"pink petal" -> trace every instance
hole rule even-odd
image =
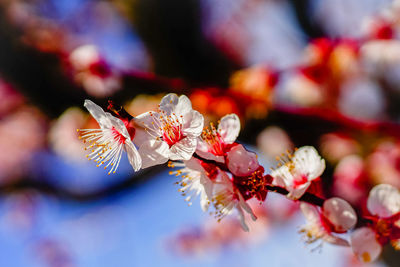
[[[357,222],[357,218],[356,214],[354,210],[349,203],[344,200],[340,198],[335,197],[329,199],[324,202],[322,210],[323,215],[330,221],[335,228],[335,232],[344,232],[354,227]]]
[[[219,162],[224,163],[225,161],[223,156],[217,156],[210,152],[209,151],[209,147],[207,143],[205,142],[200,138],[196,139],[198,140],[196,150],[196,154],[197,154],[204,159],[213,160]]]
[[[300,207],[301,210],[307,221],[312,224],[320,224],[320,214],[317,208],[313,205],[303,202],[301,202]]]
[[[289,192],[287,196],[289,198],[293,200],[296,200],[302,197],[305,192],[306,192],[308,188],[311,184],[311,182],[306,182],[306,183],[299,185],[294,188],[291,186],[290,186],[287,188]]]
[[[247,151],[243,146],[244,145],[238,144],[240,145],[235,146],[227,153],[228,167],[231,172],[235,175],[240,176],[245,176],[249,175],[255,171],[259,166],[258,160],[256,154],[252,152]]]
[[[375,237],[376,235],[372,229],[368,227],[362,227],[355,230],[352,234],[350,238],[352,249],[355,254],[361,261],[365,262],[369,262],[373,261],[378,258],[382,250],[382,246],[378,243]]]

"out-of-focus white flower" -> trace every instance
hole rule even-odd
[[[394,215],[400,211],[400,194],[397,188],[387,184],[381,184],[376,186],[370,191],[367,203],[367,207],[370,213],[377,216],[381,218],[386,218]]]
[[[341,159],[335,168],[334,173],[333,191],[335,195],[344,198],[353,204],[356,204],[363,200],[365,196],[364,177],[365,171],[365,167],[363,159],[357,155],[350,155]]]
[[[45,143],[45,124],[46,122],[42,114],[35,108],[27,106],[23,106],[8,115],[1,118],[0,123],[0,151],[4,152],[0,154],[0,183],[8,182],[24,174],[30,170],[26,167],[30,166],[30,162],[34,159],[35,152],[41,149]]]
[[[320,136],[320,151],[323,157],[328,161],[335,164],[336,163],[346,156],[358,153],[360,149],[360,145],[354,139],[347,135],[342,133],[330,133]]]
[[[169,167],[184,167],[176,171],[171,171],[170,174],[174,174],[177,176],[182,175],[182,180],[178,183],[182,186],[179,190],[183,195],[188,196],[184,199],[191,205],[191,199],[196,196],[200,195],[200,204],[203,211],[207,211],[209,205],[212,198],[213,188],[213,183],[222,172],[218,168],[210,166],[206,164],[195,158],[191,158],[191,159],[182,163],[169,163]]]
[[[242,227],[244,231],[249,231],[248,227],[245,220],[245,210],[250,216],[254,222],[257,218],[254,214],[251,208],[246,202],[241,194],[238,189],[235,188],[232,181],[229,177],[225,172],[221,172],[219,179],[215,182],[214,187],[214,191],[213,195],[212,202],[216,210],[215,216],[220,220],[227,215],[232,213],[235,208],[238,213],[239,218]]]
[[[192,109],[191,101],[184,95],[179,97],[175,94],[167,94],[161,101],[158,112],[148,112],[140,115],[135,118],[135,122],[138,127],[135,138],[135,143],[140,144],[139,151],[142,158],[142,167],[145,168],[155,165],[165,163],[168,159],[175,160],[189,160],[192,156],[196,149],[197,143],[197,139],[203,130],[204,120],[203,116],[198,112]]]
[[[398,64],[400,61],[400,40],[371,40],[362,45],[361,50],[360,48],[361,57],[366,65],[372,71],[380,68],[387,64]]]
[[[73,107],[66,110],[52,125],[49,132],[49,141],[54,151],[65,159],[75,161],[81,161],[82,157],[84,154],[83,150],[84,146],[76,137],[75,129],[82,127],[87,119],[87,114],[77,107]]]
[[[293,144],[288,135],[284,130],[276,126],[269,126],[260,133],[257,137],[257,146],[262,152],[264,154],[273,159],[276,155],[279,155],[289,150],[293,150]]]
[[[339,110],[344,114],[353,117],[361,119],[377,119],[381,118],[384,113],[385,105],[386,105],[384,96],[382,90],[378,84],[373,81],[369,79],[363,78],[355,78],[349,80],[342,84],[341,89],[340,95],[338,101]]]
[[[283,82],[283,98],[289,101],[298,105],[307,107],[311,106],[315,106],[320,104],[324,101],[325,97],[324,92],[326,91],[321,88],[322,85],[319,84],[300,73],[294,73]]]
[[[310,146],[304,146],[299,149],[292,155],[288,155],[288,159],[281,159],[282,161],[281,166],[273,171],[270,175],[274,178],[273,183],[276,185],[286,188],[289,192],[288,197],[295,200],[300,198],[306,191],[311,184],[311,182],[322,174],[325,168],[325,161],[319,155],[315,148]]]
[[[91,95],[99,97],[104,97],[120,89],[121,85],[120,75],[107,64],[102,57],[96,46],[92,45],[82,45],[72,51],[69,56],[69,61],[74,71],[75,80],[80,83],[87,92]]]
[[[96,46],[88,44],[89,45],[84,45],[80,46],[73,50],[69,56],[69,59],[73,67],[78,70],[83,70],[90,67],[89,66],[94,62],[98,62],[101,58],[101,57]]]
[[[355,212],[351,206],[345,200],[336,197],[328,199],[324,202],[323,206],[320,210],[316,206],[306,203],[301,203],[300,207],[308,223],[299,231],[305,234],[307,244],[313,243],[320,239],[327,242],[337,245],[345,246],[349,246],[349,243],[344,239],[334,235],[333,233],[343,233],[354,227],[357,221],[357,217]]]
[[[368,227],[362,227],[355,230],[352,234],[350,239],[352,247],[354,253],[361,261],[365,262],[369,262],[373,261],[378,258],[382,250],[382,246],[376,239],[376,234],[374,230]]]
[[[224,158],[227,148],[230,145],[234,143],[240,131],[240,122],[239,117],[235,114],[230,114],[221,118],[217,129],[215,129],[214,125],[210,123],[210,128],[204,129],[201,136],[198,141],[196,153],[203,158],[216,161],[221,163],[225,162]]]
[[[353,251],[359,259],[365,262],[374,261],[380,254],[382,250],[382,246],[390,241],[395,249],[400,249],[400,240],[399,236],[400,226],[400,194],[398,189],[388,184],[381,184],[376,186],[370,191],[367,203],[367,209],[374,217],[370,218],[372,222],[371,226],[358,228],[351,236],[351,242]]]
[[[115,173],[121,159],[123,150],[127,152],[129,161],[136,172],[141,168],[142,160],[135,146],[132,141],[124,122],[108,113],[103,111],[103,109],[91,101],[86,99],[84,106],[85,106],[96,121],[99,123],[100,129],[77,129],[81,134],[79,137],[90,144],[84,149],[89,149],[90,152],[87,156],[89,160],[93,160],[97,163],[97,167],[104,165],[104,170],[111,165],[111,168],[108,174]]]
[[[383,140],[385,141],[379,143],[371,154],[367,158],[366,164],[366,168],[370,176],[376,184],[390,184],[400,189],[400,171],[398,167],[398,163],[400,158],[400,143],[388,140]]]

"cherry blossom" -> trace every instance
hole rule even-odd
[[[205,159],[214,160],[223,163],[225,154],[229,150],[239,134],[240,130],[240,122],[239,117],[235,114],[229,114],[222,117],[218,125],[217,130],[211,122],[209,129],[208,126],[204,129],[198,142],[197,147],[196,153],[200,156]]]
[[[192,109],[191,101],[184,95],[179,97],[175,94],[169,94],[162,98],[157,112],[147,112],[136,117],[135,122],[138,127],[137,134],[134,141],[140,144],[139,151],[142,158],[142,167],[145,168],[155,165],[165,163],[168,159],[175,160],[189,160],[195,151],[197,144],[197,139],[203,130],[204,120],[203,116],[198,112]]]
[[[337,245],[345,246],[349,246],[348,241],[334,234],[335,233],[344,233],[355,226],[357,219],[356,213],[350,205],[345,200],[335,197],[325,201],[321,209],[313,205],[306,203],[301,203],[300,208],[308,223],[299,231],[305,234],[306,243],[313,243],[321,239],[324,241]]]
[[[142,162],[141,158],[132,140],[134,136],[130,136],[127,126],[123,121],[107,112],[104,112],[102,108],[89,100],[85,100],[84,106],[86,107],[95,120],[99,123],[100,129],[77,129],[80,134],[80,139],[89,144],[84,150],[91,150],[87,157],[87,158],[97,163],[97,167],[104,165],[104,170],[110,166],[111,168],[108,174],[115,173],[119,165],[124,149],[127,153],[129,161],[136,172],[141,168]],[[134,131],[130,131],[134,135]]]
[[[300,148],[292,155],[289,154],[286,159],[277,158],[282,162],[277,166],[280,166],[271,173],[271,175],[274,179],[274,184],[285,188],[290,192],[286,195],[290,198],[295,200],[300,198],[306,191],[311,184],[312,181],[319,177],[323,172],[325,168],[325,161],[319,155],[315,148],[310,146],[305,146]]]
[[[388,184],[381,184],[376,186],[370,191],[367,203],[367,209],[372,216],[364,216],[370,220],[367,225],[356,230],[351,236],[351,240],[353,251],[361,261],[368,262],[373,261],[381,254],[382,246],[390,242],[395,249],[400,249],[400,194],[398,189]]]
[[[212,202],[215,208],[215,215],[218,220],[219,221],[227,215],[232,213],[235,208],[237,210],[239,219],[242,227],[244,231],[249,231],[245,218],[245,212],[249,214],[254,222],[257,218],[254,214],[251,208],[246,202],[244,198],[240,192],[235,186],[233,182],[225,172],[221,172],[219,179],[215,182],[213,195]]]
[[[214,181],[221,175],[221,170],[218,168],[195,158],[191,158],[191,159],[182,163],[177,162],[175,163],[170,162],[168,167],[183,167],[176,171],[171,171],[170,174],[174,174],[177,176],[181,176],[182,180],[178,184],[182,185],[179,190],[184,196],[188,195],[185,199],[191,206],[191,199],[195,196],[200,195],[200,204],[203,211],[207,211],[212,197]]]

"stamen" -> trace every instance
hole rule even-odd
[[[119,132],[114,128],[108,129],[77,129],[82,134],[78,137],[83,140],[84,143],[88,143],[89,145],[83,149],[90,150],[90,153],[86,156],[90,162],[92,160],[97,163],[96,166],[99,167],[105,164],[104,169],[107,169],[110,165],[111,168],[108,174],[115,173],[120,161],[122,156],[123,146],[126,142],[126,138]]]

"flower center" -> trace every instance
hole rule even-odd
[[[237,187],[245,200],[252,198],[254,196],[260,201],[264,201],[267,195],[268,190],[267,187],[272,181],[272,177],[269,175],[264,175],[264,169],[261,165],[257,170],[253,172],[250,176],[246,177],[234,177],[236,187]]]
[[[317,224],[313,224],[309,223],[301,228],[299,231],[299,233],[303,234],[303,237],[306,244],[311,244],[317,241],[321,238],[323,237],[323,232]]]
[[[150,114],[153,118],[153,122],[151,123],[157,125],[159,129],[162,133],[160,137],[162,138],[162,140],[166,142],[169,146],[170,147],[172,146],[184,138],[185,138],[185,136],[182,131],[183,126],[182,124],[183,116],[178,116],[174,113],[170,114],[172,115],[167,115],[165,111],[161,111],[161,115],[157,118],[151,113]]]
[[[207,163],[203,161],[201,161],[201,165],[205,171],[205,173],[210,180],[215,180],[218,174],[218,168],[213,164]]]
[[[234,193],[227,189],[224,189],[220,191],[215,193],[212,199],[212,202],[214,206],[215,210],[214,215],[218,222],[222,220],[230,211],[233,206],[233,201],[237,200],[238,197]]]
[[[303,185],[308,182],[308,179],[306,175],[302,174],[298,175],[293,176],[295,177],[295,178],[293,182],[293,187],[296,188],[297,188]]]
[[[222,156],[224,155],[224,144],[219,133],[217,131],[213,124],[214,123],[210,123],[210,127],[206,126],[201,135],[202,139],[208,144],[209,148],[209,152],[215,155]]]
[[[84,149],[89,151],[89,155],[86,155],[89,161],[92,160],[95,162],[97,167],[104,165],[104,169],[107,169],[107,167],[112,166],[108,174],[114,173],[118,167],[121,159],[123,148],[126,138],[114,128],[108,129],[77,129],[80,134],[79,139],[83,139],[83,142],[89,144]]]
[[[169,146],[170,147],[179,141],[183,138],[183,134],[182,134],[180,125],[174,125],[168,124],[164,126],[162,138]]]
[[[125,144],[126,138],[127,137],[125,137],[114,127],[113,126],[111,130],[115,141],[119,143],[117,144]]]

